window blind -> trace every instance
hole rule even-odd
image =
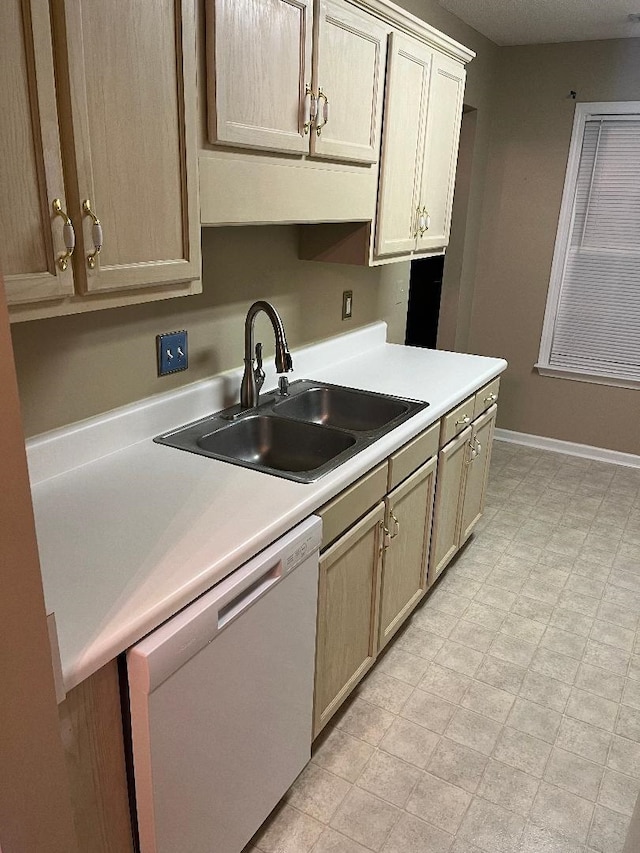
[[[585,122],[574,196],[572,216],[561,277],[548,361],[549,367],[586,374],[623,380],[640,381],[640,115],[589,116]]]

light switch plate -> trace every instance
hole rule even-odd
[[[157,348],[158,377],[188,369],[187,331],[183,330],[174,332],[161,334],[156,336]]]

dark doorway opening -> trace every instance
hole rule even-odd
[[[444,263],[444,255],[411,261],[408,307],[405,345],[432,348],[436,348]]]

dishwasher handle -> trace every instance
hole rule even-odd
[[[149,694],[211,642],[240,615],[249,607],[266,594],[286,576],[309,558],[317,560],[322,528],[320,519],[312,516],[229,575],[130,649],[127,654],[130,685]]]

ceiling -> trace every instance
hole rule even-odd
[[[618,38],[640,37],[640,21],[629,21],[629,14],[640,15],[640,0],[439,0],[441,5],[497,44],[504,45],[534,44]]]

